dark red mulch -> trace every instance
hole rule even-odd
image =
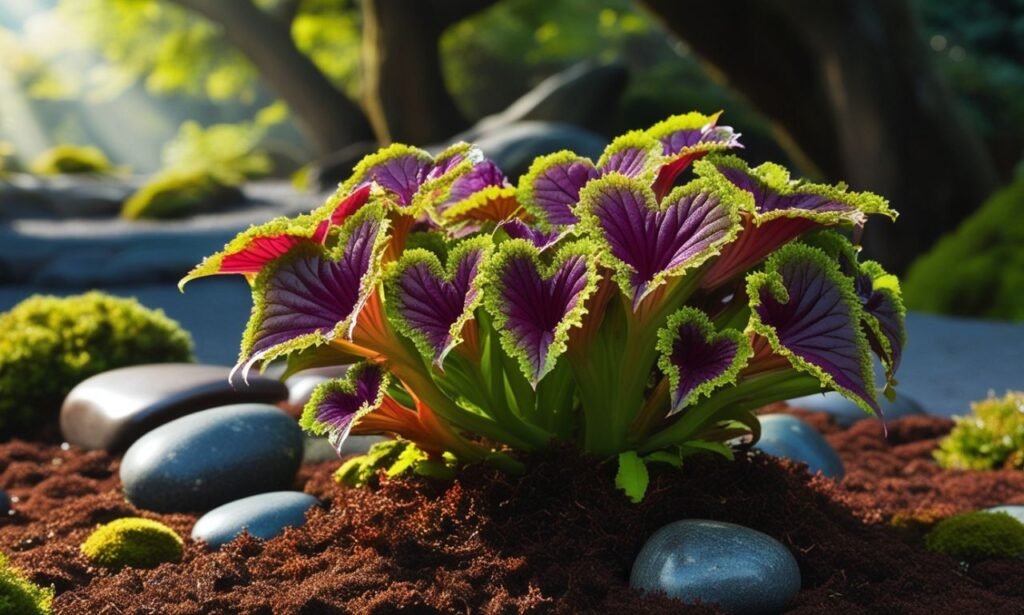
[[[36,581],[57,586],[56,610],[65,613],[313,613],[470,612],[474,613],[569,612],[643,613],[680,612],[681,604],[659,597],[642,597],[626,587],[631,563],[646,537],[662,525],[681,518],[711,518],[743,524],[775,536],[791,549],[801,565],[804,587],[792,607],[793,613],[1024,613],[1024,564],[1008,561],[980,562],[964,570],[955,560],[923,551],[918,529],[893,530],[887,523],[893,514],[941,515],[1003,503],[1024,503],[1024,472],[948,472],[931,463],[930,452],[952,422],[935,418],[911,418],[891,423],[887,442],[879,424],[866,421],[840,432],[821,415],[804,415],[826,433],[848,467],[842,483],[806,476],[796,467],[757,456],[730,463],[711,458],[691,461],[682,472],[656,471],[647,499],[633,506],[613,488],[611,466],[600,469],[564,451],[532,456],[527,474],[516,478],[483,468],[470,468],[451,485],[417,480],[389,481],[378,491],[341,489],[330,478],[337,461],[304,467],[296,485],[330,502],[330,509],[314,511],[305,527],[266,542],[245,537],[212,554],[188,544],[184,560],[149,571],[127,570],[116,574],[89,568],[77,548],[95,525],[122,516],[140,514],[161,520],[187,536],[196,516],[146,514],[125,503],[118,492],[117,457],[16,441],[0,445],[0,484],[19,499],[16,515],[0,523],[0,548]],[[717,612],[712,608],[683,607],[684,612]]]

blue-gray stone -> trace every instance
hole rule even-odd
[[[1015,518],[1022,523],[1024,523],[1024,505],[1003,505],[986,509],[984,512],[1004,512]]]
[[[10,497],[4,490],[0,489],[0,517],[6,516],[11,507],[12,502]]]
[[[819,432],[803,421],[791,415],[779,414],[768,414],[759,416],[762,432],[755,448],[767,454],[807,464],[810,473],[821,471],[827,477],[839,479],[844,475],[844,467],[837,453]]]
[[[633,565],[630,580],[630,586],[645,592],[662,592],[674,598],[687,602],[699,601],[716,604],[726,612],[739,615],[757,615],[781,612],[789,603],[801,587],[800,570],[794,557],[781,543],[769,536],[749,528],[729,523],[695,519],[674,522],[656,531],[642,548]]]
[[[206,511],[220,505],[246,496],[290,488],[302,459],[303,435],[295,420],[276,407],[262,404],[237,404],[203,411],[180,418],[154,429],[137,440],[124,455],[119,473],[126,498],[140,508],[162,512]]]
[[[248,497],[225,504],[206,513],[194,525],[191,535],[193,540],[202,541],[212,548],[217,548],[231,541],[245,530],[254,537],[268,539],[281,534],[286,527],[298,527],[305,523],[305,515],[308,510],[320,503],[316,498],[306,493],[293,491],[278,491]]]
[[[833,391],[788,400],[787,404],[793,407],[814,411],[825,412],[833,416],[837,425],[844,427],[848,427],[861,420],[874,418],[853,402]],[[919,403],[904,394],[897,392],[894,401],[889,401],[880,391],[877,397],[884,416],[886,420],[894,420],[913,415],[925,415],[926,413]]]
[[[176,363],[131,366],[107,371],[84,380],[69,393],[62,406],[60,416],[61,432],[66,441],[81,448],[123,451],[142,435],[161,425],[194,412],[229,404],[252,403],[276,403],[287,398],[289,391],[285,385],[271,378],[252,376],[244,383],[241,378],[230,379],[231,367],[222,366]]]

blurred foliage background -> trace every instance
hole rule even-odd
[[[228,186],[261,176],[287,176],[354,143],[438,143],[499,112],[545,78],[584,59],[625,66],[631,78],[619,105],[595,130],[609,136],[691,109],[725,112],[726,123],[739,127],[752,161],[778,160],[809,176],[882,192],[904,216],[898,225],[868,228],[873,253],[899,272],[979,208],[988,196],[1024,172],[1024,0],[696,0],[684,4],[665,0],[275,0],[5,0],[0,6],[0,174],[26,169],[41,154],[62,143],[99,148],[116,168],[147,174],[194,175],[197,168]],[[935,305],[924,283],[909,296],[911,307]],[[1024,202],[1001,206],[1020,215]]]

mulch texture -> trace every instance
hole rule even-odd
[[[936,519],[964,510],[1024,501],[1024,471],[946,472],[931,461],[931,451],[953,423],[941,418],[912,417],[891,423],[887,440],[878,422],[864,421],[842,432],[823,415],[797,412],[825,433],[842,457],[848,472],[841,482],[806,475],[798,465],[745,454],[732,463],[712,457],[689,461],[683,470],[655,470],[645,502],[634,506],[613,488],[613,469],[561,450],[530,456],[526,474],[513,477],[482,467],[468,468],[451,484],[418,479],[385,480],[379,490],[341,488],[330,480],[337,461],[303,466],[295,486],[321,498],[327,506],[311,512],[307,524],[266,542],[244,536],[213,553],[187,540],[183,561],[149,570],[128,569],[115,573],[91,567],[77,549],[97,524],[133,514],[161,520],[187,537],[196,515],[160,515],[138,510],[123,500],[117,475],[119,457],[34,442],[14,441],[0,445],[0,485],[17,498],[14,515],[0,521],[0,549],[37,583],[55,585],[57,613],[460,613],[716,613],[712,606],[684,605],[661,596],[642,596],[627,587],[633,558],[652,531],[679,518],[707,518],[738,523],[768,533],[790,548],[800,564],[804,587],[791,606],[791,613],[1024,613],[1024,563],[995,559],[967,565],[923,550],[922,528],[912,522],[893,527],[892,518]]]

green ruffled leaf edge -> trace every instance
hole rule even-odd
[[[669,378],[670,397],[674,397],[680,378],[679,368],[672,362],[673,347],[676,340],[679,327],[685,324],[695,324],[705,340],[712,343],[723,340],[729,340],[737,343],[737,351],[727,370],[717,377],[707,381],[696,387],[682,400],[671,409],[667,416],[672,416],[693,403],[700,397],[709,396],[717,389],[735,383],[741,370],[746,366],[753,353],[752,345],[748,335],[736,329],[725,329],[718,332],[708,316],[699,309],[687,306],[670,315],[664,327],[658,331],[657,349],[660,354],[657,367]]]
[[[552,167],[575,162],[584,163],[596,169],[590,159],[568,150],[562,150],[554,153],[537,157],[524,175],[520,179],[517,186],[516,197],[522,207],[532,214],[541,228],[548,231],[554,226],[547,220],[547,212],[537,203],[534,193],[534,184],[540,175]]]
[[[718,154],[694,163],[695,173],[715,185],[719,190],[734,193],[738,204],[751,215],[756,226],[778,218],[806,218],[825,226],[864,224],[868,215],[882,215],[894,220],[899,216],[896,211],[889,208],[888,201],[881,196],[868,192],[849,192],[845,183],[830,185],[813,183],[800,180],[791,182],[789,170],[775,163],[767,162],[752,168],[738,156]],[[784,209],[761,213],[757,212],[753,194],[739,188],[715,169],[715,164],[733,168],[753,175],[781,194],[788,195],[798,192],[818,195],[853,207],[853,212],[819,212],[797,209]]]
[[[257,360],[264,366],[279,357],[314,346],[319,346],[343,335],[349,337],[363,306],[382,278],[382,261],[385,248],[389,240],[388,228],[389,222],[383,206],[379,204],[367,204],[344,223],[339,233],[339,240],[336,246],[330,250],[314,244],[301,245],[274,261],[258,274],[252,288],[253,305],[249,321],[244,332],[238,365],[243,366],[243,376]],[[360,281],[359,300],[348,317],[334,326],[329,332],[315,332],[299,336],[265,350],[254,356],[250,356],[250,350],[255,341],[255,336],[263,320],[266,307],[264,292],[268,283],[283,265],[303,256],[315,256],[337,262],[343,255],[348,239],[357,226],[370,218],[375,218],[380,225],[373,245],[370,267]]]
[[[823,386],[835,390],[870,414],[876,414],[875,409],[852,391],[838,385],[832,376],[819,367],[798,356],[782,345],[775,329],[762,322],[756,309],[760,304],[760,291],[765,288],[780,302],[788,303],[791,299],[778,268],[789,259],[799,259],[808,261],[818,268],[823,276],[838,287],[843,301],[850,311],[851,321],[855,331],[856,344],[866,392],[870,395],[875,395],[874,375],[869,344],[863,329],[859,324],[864,320],[864,314],[854,288],[854,281],[842,274],[837,263],[825,252],[818,248],[799,243],[790,243],[774,252],[767,260],[764,270],[747,275],[747,290],[751,312],[747,330],[766,338],[774,352],[788,360],[793,368],[817,378]]]
[[[634,148],[644,151],[646,155],[642,171],[634,177],[652,181],[660,168],[665,163],[665,158],[662,154],[663,149],[660,141],[641,130],[635,130],[626,133],[614,139],[604,150],[596,165],[598,171],[604,173],[602,170],[612,156],[625,149]]]
[[[484,307],[493,319],[495,329],[499,331],[500,342],[507,355],[516,359],[523,374],[534,388],[554,368],[559,357],[566,351],[570,329],[582,326],[584,316],[588,313],[587,302],[597,289],[600,277],[594,254],[594,244],[584,239],[563,245],[552,260],[550,265],[545,265],[539,250],[528,241],[521,239],[511,239],[500,244],[485,268],[487,277],[484,283]],[[585,287],[580,292],[580,298],[576,305],[558,324],[547,354],[538,374],[534,377],[528,356],[518,344],[515,336],[506,326],[508,318],[503,314],[500,292],[501,271],[511,258],[525,256],[531,260],[542,278],[546,280],[569,258],[577,255],[585,257],[588,279]]]
[[[396,262],[389,266],[385,280],[385,293],[389,318],[396,326],[399,333],[412,340],[421,354],[431,360],[438,368],[442,368],[444,360],[448,353],[463,341],[462,332],[466,323],[474,318],[475,311],[483,302],[482,282],[485,278],[484,272],[494,248],[490,236],[483,235],[466,239],[456,244],[447,254],[447,267],[442,265],[436,254],[424,249],[416,249],[406,250]],[[427,265],[433,275],[448,282],[452,281],[460,261],[470,253],[478,250],[482,252],[481,261],[476,275],[470,285],[471,290],[477,290],[477,296],[449,328],[450,344],[438,352],[433,348],[426,335],[409,324],[402,314],[401,292],[398,286],[399,277],[410,267],[421,263]]]
[[[713,257],[721,253],[723,247],[735,240],[742,228],[740,216],[733,196],[720,193],[714,183],[696,180],[674,189],[658,204],[654,192],[646,182],[615,173],[611,173],[588,183],[581,193],[580,202],[574,212],[581,221],[577,226],[587,238],[598,246],[597,254],[602,264],[613,270],[613,277],[626,297],[633,297],[632,278],[634,267],[615,257],[611,245],[605,238],[598,217],[592,211],[603,189],[607,186],[629,190],[642,195],[649,211],[660,211],[686,197],[705,192],[714,196],[727,208],[732,223],[726,235],[683,263],[655,274],[644,293],[635,303],[637,303],[670,279],[684,275],[688,271],[695,270]]]
[[[332,393],[354,394],[357,380],[364,370],[370,367],[382,371],[382,380],[376,396],[372,403],[363,403],[352,419],[351,426],[354,427],[360,418],[379,408],[383,402],[391,377],[387,371],[374,366],[368,362],[361,362],[350,367],[343,378],[332,379],[317,385],[312,394],[310,399],[304,407],[299,422],[300,427],[308,433],[315,436],[322,436],[330,434],[333,430],[331,426],[316,419],[317,410],[322,402]]]

